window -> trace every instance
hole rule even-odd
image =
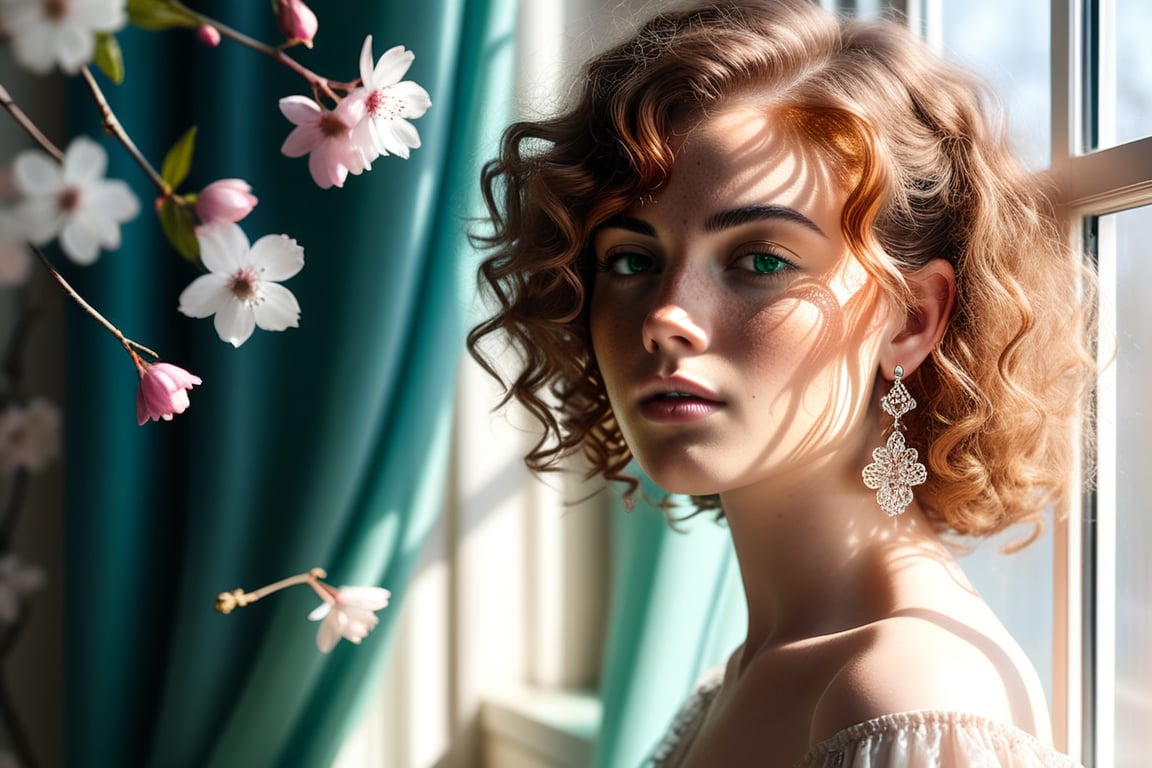
[[[1147,395],[1142,391],[1149,369],[1147,350],[1152,340],[1152,321],[1138,293],[1150,271],[1147,249],[1140,246],[1152,232],[1152,140],[1145,138],[1152,127],[1152,103],[1147,75],[1147,51],[1135,41],[1152,25],[1152,6],[1125,0],[1066,0],[1053,6],[1054,38],[1068,41],[1053,61],[1053,101],[1066,104],[1054,117],[1053,167],[1060,183],[1073,236],[1079,234],[1097,266],[1100,281],[1099,356],[1103,369],[1097,391],[1096,486],[1086,496],[1081,519],[1068,521],[1068,593],[1070,597],[1069,650],[1081,645],[1080,655],[1067,654],[1068,700],[1065,714],[1070,745],[1079,742],[1086,766],[1140,766],[1152,744],[1146,725],[1152,720],[1152,594],[1144,552],[1152,542],[1145,466],[1149,449]]]

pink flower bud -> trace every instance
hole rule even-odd
[[[276,0],[275,5],[278,27],[289,43],[301,43],[310,49],[318,29],[318,21],[313,11],[301,0]]]
[[[205,24],[197,28],[195,33],[198,41],[208,47],[217,47],[221,41],[221,35],[217,28],[213,26]]]
[[[147,364],[140,363],[140,382],[137,394],[137,414],[138,422],[141,426],[150,419],[170,421],[174,415],[185,411],[190,404],[187,392],[195,385],[201,384],[200,378],[177,366],[166,363]]]
[[[197,215],[203,224],[219,221],[237,222],[247,216],[259,201],[250,193],[251,189],[250,185],[241,179],[223,179],[211,183],[201,191],[195,206]]]

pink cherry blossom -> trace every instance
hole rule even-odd
[[[313,586],[325,601],[307,617],[313,621],[323,620],[317,636],[317,645],[322,652],[329,653],[342,637],[358,645],[377,624],[379,619],[374,613],[388,606],[390,595],[388,590],[380,587],[346,586],[335,589],[325,584],[313,581]]]
[[[352,132],[365,116],[365,94],[354,93],[341,101],[333,111],[326,110],[310,98],[298,95],[282,98],[279,103],[281,111],[296,127],[287,137],[281,149],[282,153],[289,157],[301,157],[309,153],[309,169],[314,180],[321,188],[342,187],[348,173],[357,175],[370,168],[372,157],[369,149],[356,143]]]
[[[275,6],[278,27],[289,44],[300,43],[311,49],[313,40],[318,30],[318,21],[314,12],[304,3],[299,0],[276,0]]]
[[[364,94],[366,117],[353,131],[357,144],[373,149],[372,160],[377,156],[390,154],[408,158],[410,150],[421,146],[419,134],[409,120],[421,117],[432,104],[426,89],[411,81],[400,81],[414,60],[414,54],[400,46],[395,46],[386,51],[373,67],[372,54],[372,35],[365,38],[360,57],[360,68],[362,87],[353,92]]]
[[[202,383],[201,379],[182,368],[168,363],[161,362],[152,364],[141,363],[140,372],[140,382],[137,392],[136,405],[138,424],[144,425],[149,419],[171,421],[174,414],[183,413],[190,405],[188,391],[194,386]]]
[[[31,471],[38,471],[60,455],[60,444],[61,416],[57,407],[44,398],[34,398],[25,405],[11,404],[0,413],[0,468],[11,469],[22,467]]]
[[[232,178],[219,180],[207,185],[199,194],[195,208],[200,221],[205,224],[218,221],[238,222],[247,216],[259,201],[251,193],[251,187],[245,180]]]

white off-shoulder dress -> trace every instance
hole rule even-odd
[[[887,715],[848,728],[813,746],[794,768],[1080,768],[1079,764],[1044,744],[1031,735],[1013,726],[976,715],[950,712],[920,711]],[[681,708],[667,734],[644,766],[655,768],[674,768],[682,741],[693,735],[722,682],[722,675],[714,675],[701,683]]]

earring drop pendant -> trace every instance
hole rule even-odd
[[[904,373],[902,366],[897,365],[894,370],[894,382],[890,392],[881,399],[881,409],[893,418],[892,431],[884,446],[873,449],[873,462],[864,468],[862,475],[866,487],[877,491],[876,496],[877,503],[890,517],[903,513],[913,500],[912,486],[919,485],[927,480],[927,471],[925,465],[918,462],[918,453],[915,448],[907,447],[902,430],[900,418],[916,407],[916,402],[901,380]]]

